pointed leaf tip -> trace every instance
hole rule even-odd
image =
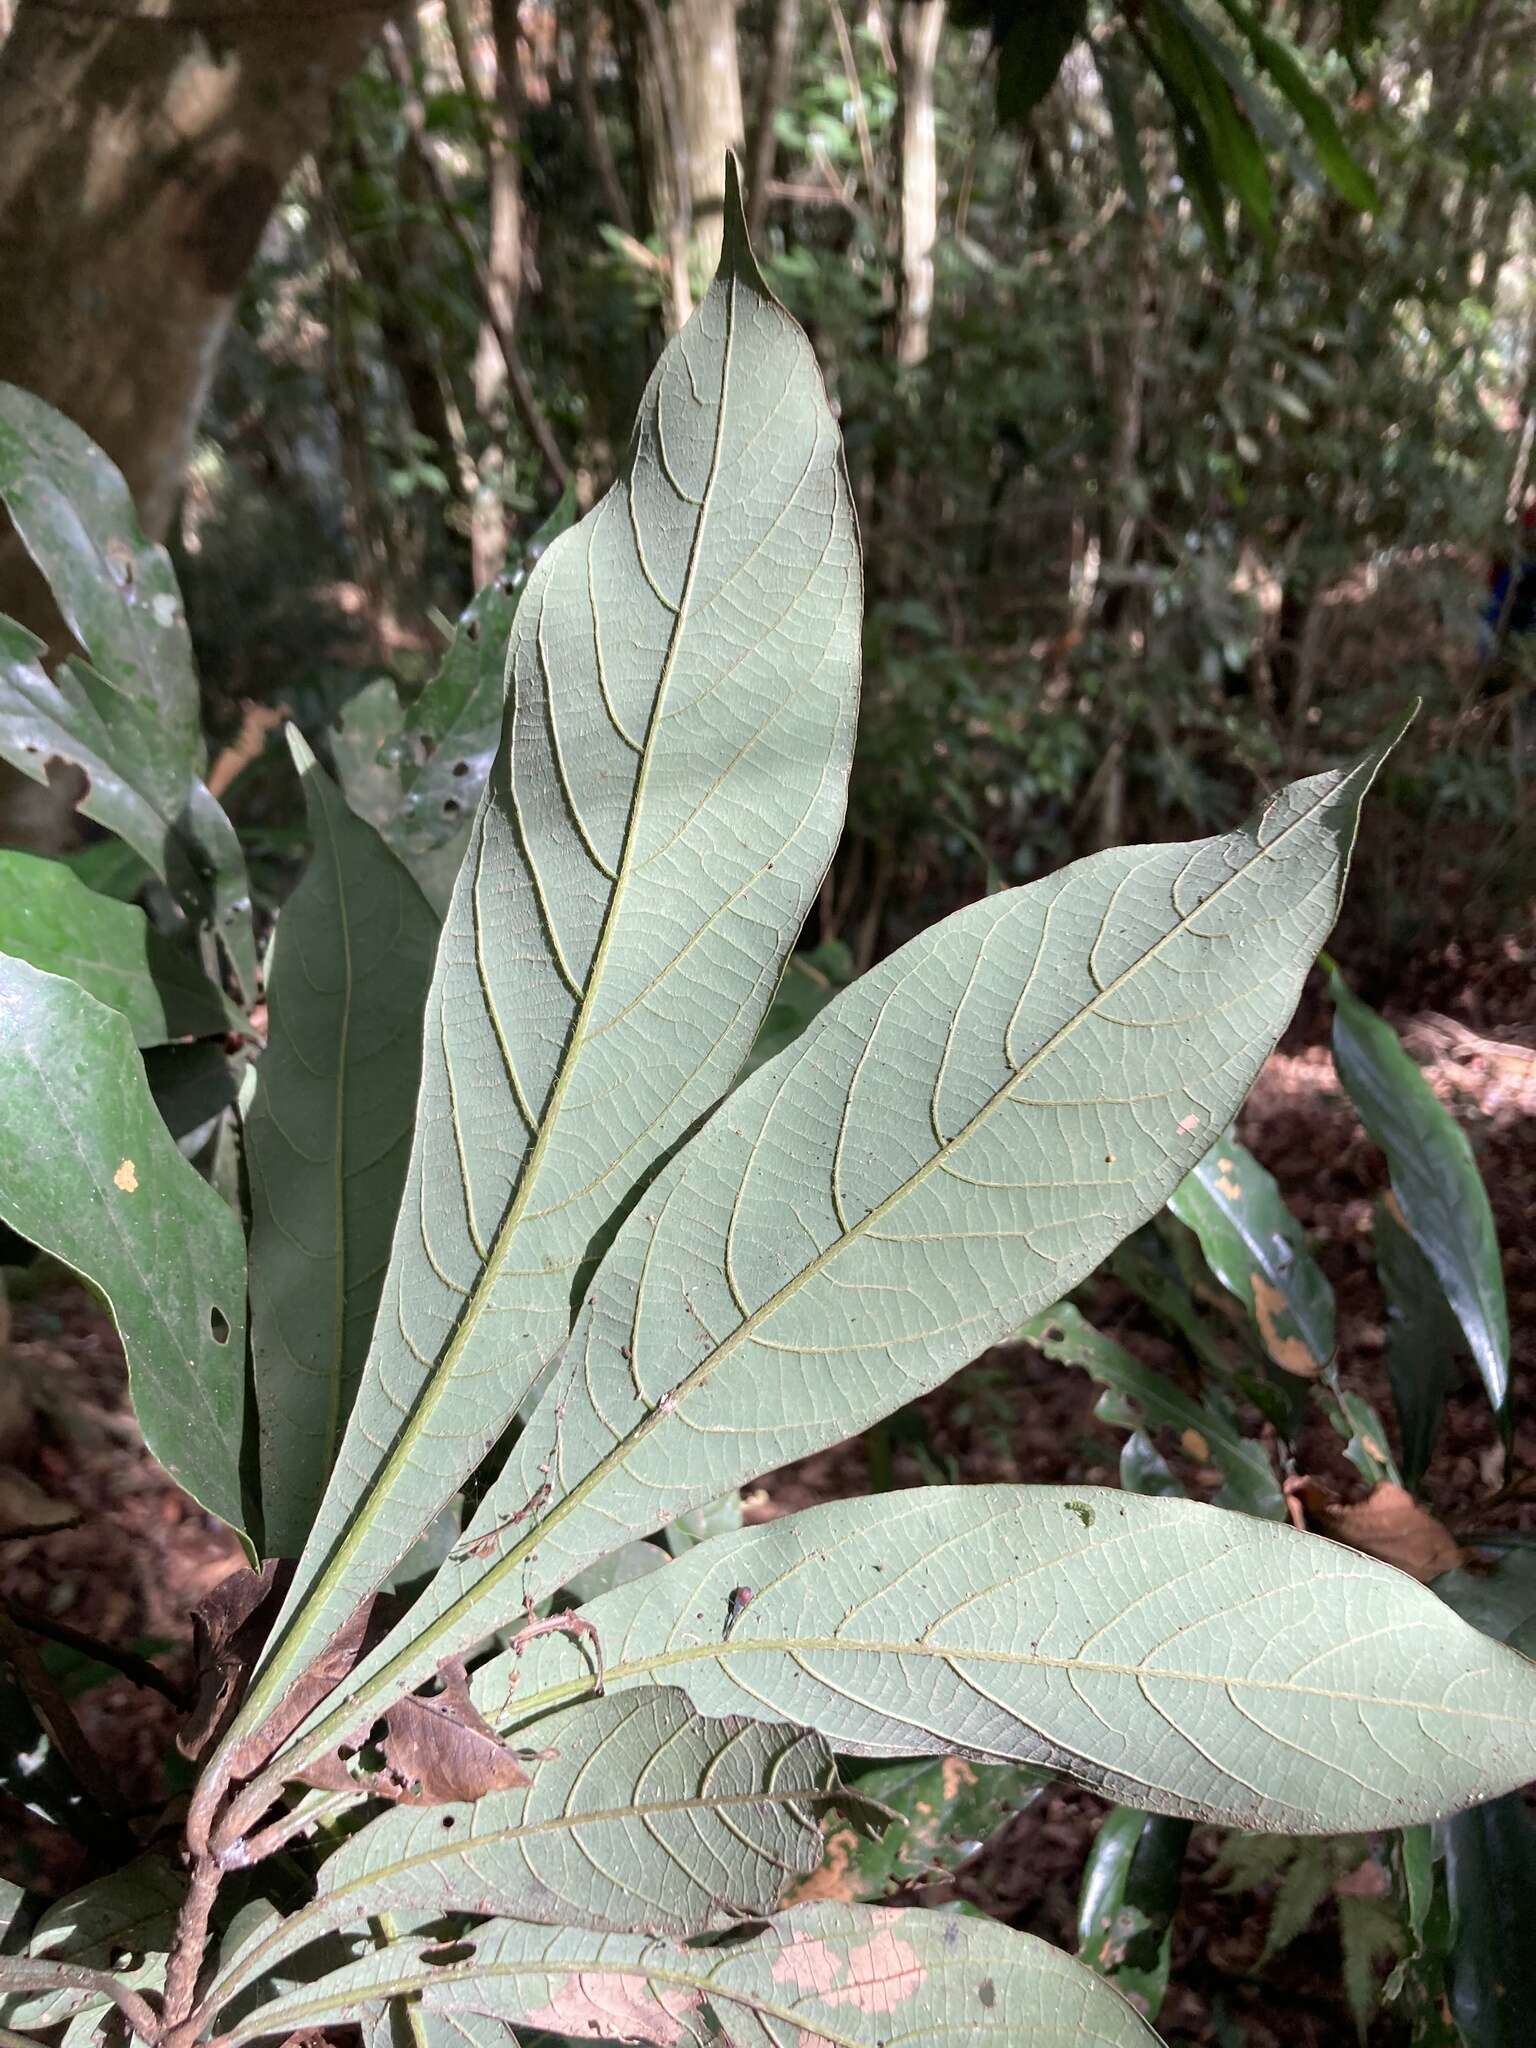
[[[720,278],[744,277],[766,293],[767,287],[759,269],[747,230],[740,162],[735,152],[727,150],[725,162],[724,221],[721,259],[718,274]]]
[[[302,777],[314,769],[317,764],[315,755],[297,724],[289,720],[284,726],[284,734],[296,772]]]

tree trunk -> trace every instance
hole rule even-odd
[[[0,378],[23,386],[62,411],[94,438],[123,470],[147,533],[159,538],[168,526],[210,378],[248,264],[290,171],[327,133],[333,91],[357,65],[391,0],[270,15],[264,0],[167,0],[167,4],[74,10],[41,0],[22,0],[0,55]],[[0,837],[46,849],[66,843],[69,785],[57,796],[0,768]],[[63,630],[42,583],[8,529],[0,537],[0,607],[57,645]]]
[[[21,384],[64,412],[101,444],[123,470],[148,533],[166,531],[210,376],[242,279],[286,178],[328,130],[332,91],[356,66],[389,3],[285,11],[270,20],[262,0],[224,0],[214,28],[196,26],[207,0],[174,0],[167,6],[76,11],[23,0],[0,54],[0,245],[0,377]]]
[[[744,129],[736,23],[736,0],[674,0],[663,10],[656,0],[627,0],[627,30],[637,78],[637,120],[649,225],[666,246],[671,276],[667,323],[674,331],[689,315],[696,292],[707,285],[722,252],[726,151],[742,149]]]
[[[934,104],[934,79],[945,0],[907,0],[898,13],[898,85],[900,154],[899,239],[895,347],[898,364],[913,367],[927,357],[934,284],[933,250],[937,237],[938,188]]]

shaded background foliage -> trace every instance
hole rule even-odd
[[[845,432],[869,565],[866,704],[848,836],[813,936],[848,941],[860,965],[952,903],[1113,839],[1211,829],[1261,785],[1355,746],[1412,693],[1429,711],[1388,781],[1393,820],[1374,833],[1351,913],[1379,945],[1383,976],[1420,940],[1427,849],[1455,837],[1455,870],[1432,873],[1445,922],[1494,923],[1519,909],[1529,881],[1518,739],[1522,690],[1486,696],[1477,633],[1487,561],[1507,544],[1529,475],[1533,388],[1531,55],[1514,0],[1457,0],[1425,8],[1201,7],[1063,8],[1057,50],[1030,9],[973,27],[935,0],[889,8],[693,0],[554,8],[459,0],[403,12],[335,90],[265,227],[214,370],[170,528],[218,740],[236,736],[243,701],[285,702],[317,736],[351,694],[382,672],[410,696],[437,663],[445,623],[549,510],[566,476],[586,503],[609,481],[649,358],[713,259],[722,148],[745,145],[757,234],[772,283],[813,337]],[[282,852],[291,818],[273,754],[249,768],[232,802]],[[1180,47],[1194,48],[1225,98],[1192,130]],[[1303,89],[1250,60],[1249,33],[1285,38]]]

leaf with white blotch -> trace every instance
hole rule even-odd
[[[146,1854],[47,1908],[34,1927],[26,1951],[27,1958],[109,1972],[128,1988],[143,1988],[160,1983],[186,1889],[185,1880],[158,1854]],[[101,2002],[99,1992],[89,1988],[65,1987],[0,1999],[0,2022],[9,2027],[29,2029],[51,2026]],[[3,1992],[3,1967],[0,1963],[0,1988]]]
[[[552,543],[575,522],[575,492],[568,489],[550,516],[462,612],[442,667],[411,706],[403,725],[407,752],[401,766],[405,793],[397,828],[390,838],[405,859],[417,858],[453,842],[462,847],[494,759],[502,727],[506,685],[507,651],[518,605],[532,570]]]
[[[842,1754],[963,1754],[1059,1769],[1115,1801],[1224,1824],[1308,1834],[1397,1826],[1494,1795],[1536,1774],[1536,1666],[1477,1633],[1407,1575],[1316,1536],[1212,1507],[1100,1489],[993,1486],[925,1489],[826,1505],[704,1545],[652,1578],[609,1594],[582,1610],[603,1646],[608,1693],[658,1683],[682,1688],[701,1714],[745,1713],[817,1730]],[[587,1645],[547,1637],[491,1660],[471,1681],[476,1707],[508,1738],[556,1704],[591,1688]],[[725,1629],[738,1586],[755,1594]]]
[[[1316,1377],[1331,1362],[1334,1350],[1335,1307],[1332,1292],[1274,1178],[1229,1131],[1175,1191],[1167,1206],[1196,1235],[1207,1263],[1222,1286],[1246,1307],[1261,1349],[1281,1369],[1303,1378]]]
[[[80,767],[89,784],[78,809],[122,838],[174,892],[189,912],[211,926],[229,951],[243,985],[255,988],[255,969],[249,926],[249,887],[239,846],[227,817],[207,789],[168,748],[153,707],[126,697],[84,664],[66,660],[51,679],[38,662],[43,643],[13,621],[0,616],[0,756],[35,781],[47,782],[47,763],[55,756]]]
[[[221,1034],[243,1027],[244,1019],[224,1000],[188,949],[156,930],[139,907],[94,893],[63,862],[0,849],[0,952],[75,981],[98,1000],[125,1015],[139,1047],[158,1046],[179,1038]]]
[[[348,1677],[294,1747],[344,1740],[364,1718],[350,1702],[378,1708],[610,1549],[745,1480],[838,1441],[920,1395],[1089,1273],[1123,1235],[1155,1212],[1232,1115],[1291,1012],[1309,963],[1335,915],[1359,807],[1383,753],[1278,792],[1253,825],[1211,841],[1103,852],[1035,884],[972,904],[913,941],[832,1001],[792,1048],[744,1082],[645,1195],[604,1261],[549,1391],[449,1563],[394,1633]]]
[[[320,1934],[388,1914],[421,1922],[456,1912],[682,1937],[773,1913],[790,1883],[814,1870],[822,1857],[818,1815],[836,1790],[831,1753],[819,1737],[739,1719],[711,1720],[698,1716],[679,1691],[653,1688],[570,1707],[541,1724],[531,1783],[465,1804],[393,1811],[363,1828],[320,1868],[314,1899],[276,1926],[215,1987],[220,2001]]]
[[[251,1207],[250,1284],[253,1371],[259,1420],[264,1555],[297,1556],[314,1521],[367,1352],[406,1170],[421,1059],[422,1014],[435,948],[438,923],[414,881],[372,828],[354,815],[293,728],[288,738],[304,790],[315,853],[280,917],[268,964],[269,1035],[245,1128]]]
[[[1125,1348],[1090,1325],[1073,1304],[1061,1303],[1031,1319],[1018,1334],[1050,1358],[1082,1369],[1107,1389],[1094,1414],[1113,1427],[1163,1429],[1174,1433],[1185,1455],[1197,1464],[1213,1463],[1224,1479],[1216,1504],[1277,1520],[1286,1518],[1285,1500],[1262,1443],[1244,1435],[1218,1391],[1213,1388],[1205,1400],[1183,1392],[1168,1376],[1133,1357]]]
[[[1167,1993],[1174,1917],[1178,1908],[1191,1822],[1119,1807],[1103,1817],[1084,1866],[1078,1905],[1078,1955],[1113,1982],[1154,2020]]]
[[[205,756],[198,688],[189,629],[171,561],[164,547],[145,540],[122,473],[82,430],[38,397],[11,384],[0,383],[0,496],[26,549],[48,582],[65,623],[96,669],[122,694],[149,709],[160,727],[165,754],[200,773]]]
[[[157,1111],[126,1019],[66,980],[0,954],[0,1216],[24,1237],[67,1263],[107,1296],[126,1353],[135,1415],[151,1451],[185,1490],[239,1531],[243,1526],[240,1450],[244,1417],[245,1246],[238,1219],[177,1151]]]
[[[443,931],[429,1004],[413,1156],[372,1349],[326,1501],[239,1727],[243,1735],[409,1545],[496,1439],[569,1331],[573,1292],[599,1240],[665,1155],[724,1091],[747,1053],[842,824],[857,682],[861,585],[854,517],[836,429],[809,344],[761,283],[733,192],[717,282],[652,375],[623,476],[595,509],[547,550],[527,584],[513,624],[506,728]]]
[[[1460,1322],[1493,1407],[1502,1412],[1508,1394],[1510,1333],[1499,1246],[1490,1202],[1469,1141],[1387,1022],[1356,997],[1334,968],[1327,979],[1334,1008],[1333,1055],[1340,1078],[1369,1134],[1385,1153],[1402,1220],[1432,1266]]]
[[[240,984],[253,993],[256,979],[248,878],[234,828],[201,780],[206,758],[198,687],[182,601],[166,550],[144,539],[121,472],[76,426],[31,393],[0,383],[0,495],[23,542],[48,582],[63,619],[87,658],[62,660],[52,681],[37,663],[43,645],[12,620],[0,620],[0,755],[34,780],[45,781],[51,756],[73,762],[88,778],[80,809],[124,838],[170,886],[188,911],[215,931]]]
[[[1015,2048],[1155,2048],[1156,2037],[1128,2003],[1100,1979],[1049,1944],[988,1919],[850,1905],[821,1905],[790,1910],[763,1932],[738,1944],[697,1951],[663,1940],[492,1920],[447,1949],[422,1939],[394,1944],[299,1992],[282,1996],[241,2022],[224,2037],[230,2045],[351,2018],[385,1996],[418,1994],[427,2012],[478,2011],[564,2035],[655,2044],[655,2048],[819,2048],[882,2048],[893,2041],[955,2040]]]

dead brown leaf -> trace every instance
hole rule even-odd
[[[1424,1583],[1467,1562],[1468,1553],[1457,1544],[1445,1527],[1401,1486],[1383,1481],[1360,1503],[1319,1505],[1314,1518],[1324,1533],[1409,1573]]]

